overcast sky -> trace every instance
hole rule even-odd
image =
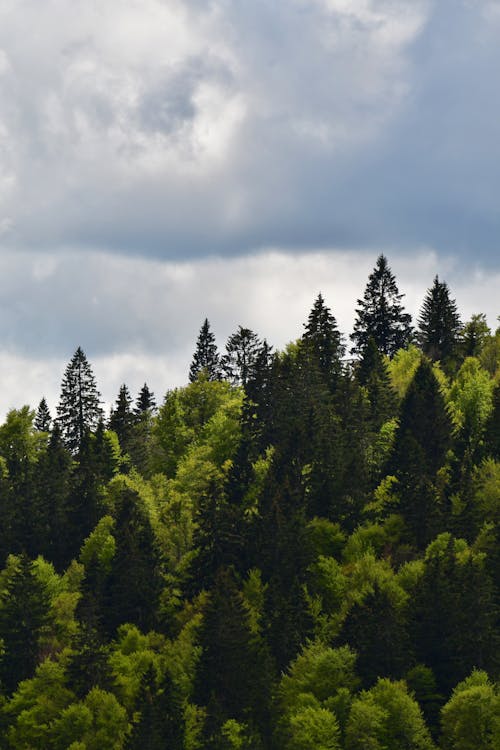
[[[112,402],[123,380],[136,392],[146,379],[161,400],[167,388],[184,383],[199,326],[207,315],[221,345],[239,324],[251,327],[279,348],[299,335],[315,296],[321,290],[346,334],[351,330],[355,304],[380,251],[386,253],[410,312],[416,314],[436,272],[447,281],[464,317],[484,311],[493,327],[500,309],[500,0],[122,0],[0,0],[0,413],[28,402],[35,406],[43,394],[55,405],[64,367],[79,344],[92,362],[104,400]]]

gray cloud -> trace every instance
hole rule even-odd
[[[300,249],[343,245],[354,248],[380,246],[408,252],[423,244],[494,263],[500,234],[499,190],[498,87],[500,15],[497,2],[452,0],[279,0],[273,3],[217,0],[207,3],[179,0],[122,3],[112,0],[97,9],[82,0],[47,5],[28,0],[22,4],[4,2],[0,15],[0,226],[6,245],[27,249],[64,250],[67,246],[163,258],[199,257],[209,254],[242,254],[271,245]],[[36,30],[26,43],[26,29]]]

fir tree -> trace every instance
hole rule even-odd
[[[216,346],[215,335],[211,332],[209,321],[205,318],[198,337],[196,347],[191,364],[189,372],[189,378],[190,382],[194,382],[200,373],[204,372],[209,381],[220,380],[222,375],[221,368],[221,359]]]
[[[235,385],[241,385],[245,388],[249,380],[251,380],[259,357],[259,353],[262,347],[262,343],[256,333],[249,329],[239,326],[237,331],[229,337],[226,346],[226,350],[227,354],[222,358],[222,365],[226,378]]]
[[[36,494],[40,520],[37,536],[39,545],[38,553],[43,555],[47,560],[53,563],[57,570],[62,570],[68,565],[75,550],[70,550],[68,546],[68,507],[71,484],[71,474],[74,460],[62,441],[59,425],[55,422],[46,451],[39,459],[35,480]]]
[[[135,414],[139,417],[147,412],[153,414],[156,410],[156,403],[154,393],[149,388],[145,382],[137,397],[135,407]]]
[[[48,406],[45,398],[43,397],[40,402],[37,410],[34,422],[34,426],[37,431],[44,432],[49,432],[50,430],[52,420]]]
[[[194,702],[207,708],[207,718],[205,726],[205,740],[203,747],[216,749],[218,734],[222,724],[229,718],[242,722],[249,721],[262,729],[266,727],[270,700],[271,679],[269,658],[264,644],[259,636],[252,631],[248,610],[237,587],[233,572],[229,569],[220,569],[217,574],[214,588],[207,604],[200,634],[201,656],[198,663],[194,686]]]
[[[120,388],[118,396],[109,418],[108,427],[117,434],[121,447],[126,451],[130,438],[132,429],[135,421],[135,417],[132,410],[132,399],[127,387],[124,383]]]
[[[168,672],[159,681],[152,664],[143,675],[136,704],[140,716],[133,726],[132,731],[125,746],[126,750],[183,750],[184,746],[185,725],[182,701],[179,691]]]
[[[338,330],[336,321],[329,308],[325,304],[321,292],[316,299],[307,321],[302,339],[306,352],[316,360],[319,369],[325,378],[327,383],[331,385],[341,369],[341,359],[345,352],[345,348],[342,342],[342,335]]]
[[[373,427],[378,430],[384,422],[395,415],[396,407],[396,395],[392,388],[388,371],[384,358],[377,346],[374,338],[370,337],[367,344],[362,353],[355,370],[356,381],[366,389],[368,398]]]
[[[451,300],[449,289],[446,282],[440,282],[436,275],[433,285],[428,291],[424,300],[418,321],[418,327],[417,340],[424,353],[433,361],[441,361],[445,366],[450,365],[457,356],[460,340],[461,323],[455,300]]]
[[[358,301],[359,306],[356,310],[357,317],[351,338],[354,343],[351,353],[362,354],[371,336],[374,340],[379,350],[391,358],[397,350],[408,345],[412,337],[411,316],[405,312],[401,301],[404,295],[399,293],[395,278],[391,271],[385,256],[382,254],[378,257],[376,265],[368,280],[363,299]]]
[[[0,634],[4,651],[0,665],[0,680],[9,694],[15,689],[19,681],[31,677],[40,658],[40,637],[50,618],[49,614],[50,602],[46,587],[37,576],[33,564],[26,555],[22,554],[17,561],[14,569],[8,579],[0,600]]]
[[[107,582],[107,605],[105,615],[105,630],[112,637],[118,626],[126,622],[135,624],[144,631],[153,627],[156,621],[158,600],[161,584],[158,555],[153,530],[146,506],[138,494],[132,490],[124,486],[120,493],[117,504],[115,533],[116,549],[111,565],[111,569]]]
[[[103,414],[100,404],[100,395],[97,390],[94,376],[92,370],[82,349],[79,346],[66,369],[62,383],[60,400],[57,409],[57,419],[65,444],[75,454],[80,448],[86,432],[96,428]]]
[[[436,486],[437,473],[444,466],[447,452],[451,443],[451,424],[441,392],[430,362],[425,358],[419,366],[402,403],[400,421],[396,434],[394,447],[389,464],[389,473],[395,475],[398,480],[397,492],[400,499],[400,509],[412,536],[419,546],[427,544],[434,535],[441,530],[442,520],[442,509],[439,504]]]

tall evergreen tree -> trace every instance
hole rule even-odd
[[[45,586],[36,574],[33,563],[26,555],[22,554],[10,575],[0,601],[0,634],[4,651],[0,665],[0,680],[9,694],[15,689],[19,681],[31,677],[40,658],[40,638],[45,626],[49,623],[50,600]]]
[[[315,358],[320,371],[326,379],[327,383],[331,385],[341,369],[341,359],[345,352],[345,348],[342,342],[342,335],[338,330],[336,321],[329,308],[325,304],[321,292],[316,299],[307,321],[302,339],[306,352]]]
[[[461,323],[455,299],[451,299],[448,285],[444,282],[440,282],[436,274],[433,285],[428,291],[424,300],[418,321],[417,340],[424,353],[434,361],[440,360],[447,367],[458,355],[460,340]]]
[[[378,348],[374,338],[370,337],[355,370],[355,375],[358,382],[366,391],[368,397],[373,426],[377,429],[387,420],[395,415],[396,407],[396,395],[392,388],[385,359]]]
[[[37,410],[34,422],[34,426],[37,431],[44,432],[49,432],[50,430],[52,420],[48,406],[45,398],[43,397],[40,402]]]
[[[146,671],[142,678],[136,705],[139,712],[139,718],[134,724],[130,735],[125,746],[126,750],[180,750],[184,748],[185,723],[184,718],[182,700],[178,690],[168,672],[159,680],[152,665]]]
[[[385,256],[382,254],[378,257],[376,265],[368,280],[363,299],[358,301],[357,316],[351,338],[354,343],[351,353],[362,354],[371,336],[380,351],[392,358],[397,350],[408,345],[412,337],[411,316],[405,312],[401,301],[404,295],[399,292],[394,275],[392,273]]]
[[[55,422],[46,451],[39,459],[35,480],[35,488],[40,521],[37,534],[38,544],[38,553],[43,555],[49,561],[53,563],[57,570],[62,570],[67,567],[75,550],[68,547],[69,538],[68,531],[68,506],[71,484],[71,474],[74,460],[62,441],[59,425]]]
[[[215,580],[215,585],[207,604],[200,634],[201,653],[194,684],[194,699],[196,704],[207,707],[204,748],[220,748],[220,727],[228,719],[234,719],[240,722],[249,722],[265,730],[269,711],[271,682],[270,666],[266,648],[260,637],[251,628],[249,612],[237,587],[233,572],[229,569],[220,569]]]
[[[389,473],[395,475],[398,480],[397,492],[399,496],[401,512],[407,523],[414,541],[421,546],[427,544],[434,535],[441,529],[443,509],[439,505],[436,484],[437,473],[444,466],[447,452],[451,443],[451,424],[438,383],[429,360],[423,359],[418,368],[402,403],[400,421],[391,458],[389,462]]]
[[[108,423],[109,429],[113,430],[117,435],[122,449],[127,450],[130,439],[133,426],[135,421],[135,417],[132,410],[132,399],[126,385],[122,384]]]
[[[133,623],[143,630],[147,630],[153,627],[156,621],[158,601],[161,584],[158,554],[153,530],[147,509],[141,497],[134,491],[124,486],[119,495],[117,504],[115,533],[116,549],[107,583],[108,598],[105,616],[107,633],[112,637],[118,626],[124,623]]]
[[[146,412],[153,413],[156,411],[156,403],[155,399],[154,394],[149,388],[145,382],[137,397],[135,407],[135,413],[138,417]]]
[[[216,380],[220,380],[222,375],[221,366],[221,359],[216,346],[215,336],[210,329],[209,320],[205,318],[198,337],[196,347],[191,364],[189,372],[189,379],[191,383],[197,378],[200,372],[204,371],[209,381]]]
[[[57,408],[57,421],[60,427],[65,444],[74,453],[80,449],[84,437],[87,431],[95,429],[103,415],[103,411],[100,405],[100,397],[92,370],[82,349],[79,346],[65,371],[61,387],[61,394],[59,404]]]
[[[241,385],[245,388],[248,382],[253,376],[255,367],[259,357],[259,353],[262,347],[262,343],[257,335],[250,329],[239,326],[237,331],[229,337],[226,346],[226,354],[222,360],[222,365],[226,378],[236,385]]]

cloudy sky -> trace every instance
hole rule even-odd
[[[500,309],[500,0],[138,0],[0,0],[0,412],[27,402],[36,405],[43,394],[55,405],[64,366],[80,344],[93,364],[104,401],[112,401],[124,380],[135,393],[146,379],[161,400],[167,388],[184,383],[197,333],[207,315],[221,345],[241,322],[279,347],[298,336],[316,294],[321,290],[346,334],[351,330],[355,303],[380,252],[386,253],[410,312],[416,314],[435,273],[447,280],[465,318],[484,311],[493,327]]]

